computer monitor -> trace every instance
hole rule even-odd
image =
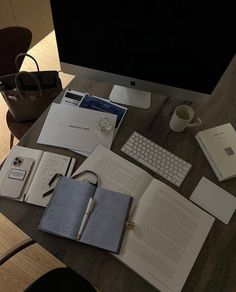
[[[152,5],[150,1],[122,2],[111,2],[104,7],[99,1],[94,2],[60,1],[51,0],[51,7],[62,71],[79,77],[104,81],[115,85],[111,93],[110,100],[143,108],[148,108],[150,104],[150,92],[158,93],[170,97],[199,102],[204,102],[210,95],[235,54],[235,42],[236,36],[232,32],[235,27],[234,9],[227,4],[209,4],[199,1],[194,4],[190,1],[153,1]],[[133,89],[133,94],[130,98],[129,88]]]

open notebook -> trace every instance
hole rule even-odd
[[[115,253],[119,253],[126,227],[126,224],[132,201],[132,197],[126,194],[112,191],[96,186],[86,181],[84,182],[65,177],[61,177],[58,182],[53,193],[53,196],[48,205],[45,211],[39,226],[40,230],[75,240],[79,242],[103,249]]]
[[[68,156],[61,155],[36,149],[33,149],[15,145],[11,150],[0,172],[0,196],[20,201],[42,206],[47,206],[51,196],[44,197],[44,194],[50,190],[49,183],[52,178],[57,174],[60,174],[64,176],[70,176],[72,172],[75,163],[75,159]]]

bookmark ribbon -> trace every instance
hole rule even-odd
[[[100,186],[99,185],[99,182],[97,174],[94,172],[89,170],[85,170],[73,176],[70,177],[73,179],[75,179],[87,173],[89,173],[95,176],[95,182],[93,182],[88,179],[81,180],[84,181],[88,181],[88,182],[96,187]],[[62,174],[58,173],[51,178],[51,179],[48,184],[49,186],[49,187],[59,178],[63,176]],[[54,189],[54,187],[43,194],[43,198],[48,196],[49,195],[53,193]]]

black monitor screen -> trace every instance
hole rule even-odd
[[[235,21],[234,9],[224,2],[220,5],[212,1],[212,6],[201,0],[194,4],[190,1],[153,1],[154,5],[146,1],[136,1],[135,4],[112,1],[106,7],[102,7],[99,1],[82,4],[75,1],[51,1],[52,11],[58,46],[60,61],[67,63],[139,79],[206,93],[211,93],[230,62],[235,52],[235,42],[236,36],[233,32],[236,26]]]

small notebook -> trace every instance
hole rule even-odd
[[[47,232],[71,239],[115,253],[119,253],[127,222],[132,202],[132,197],[125,194],[112,191],[98,187],[86,181],[80,181],[65,177],[59,178],[59,180],[53,193],[52,199],[46,209],[39,226],[39,230]],[[92,198],[95,202],[92,210],[89,215],[85,226],[79,240],[78,237],[79,231],[84,217],[85,215],[90,198]]]
[[[236,134],[235,130],[231,124],[229,123],[201,131],[196,134],[196,139],[209,162],[219,181],[222,181],[236,176]]]

